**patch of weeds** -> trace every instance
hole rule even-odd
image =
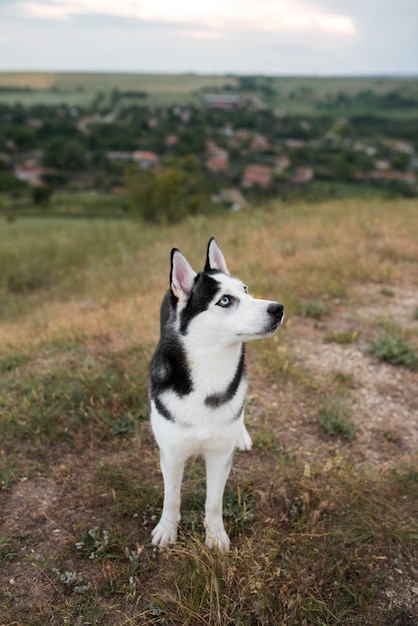
[[[6,465],[6,467],[0,469],[0,491],[8,491],[12,486],[17,479],[17,474],[16,476],[17,468],[13,465]]]
[[[399,469],[393,469],[392,474],[396,479],[396,480],[405,485],[411,485],[415,489],[418,485],[418,467],[411,464],[406,468],[401,470]]]
[[[383,432],[383,437],[389,442],[394,443],[398,445],[402,442],[402,436],[394,431],[392,430],[388,430]]]
[[[418,320],[418,307],[415,307],[414,312],[413,310],[413,314],[412,316],[414,320]]]
[[[318,420],[322,428],[328,436],[340,436],[349,442],[354,438],[356,430],[351,418],[351,413],[347,406],[341,399],[327,401],[323,404],[318,413]]]
[[[393,297],[395,296],[395,292],[391,289],[386,287],[383,287],[380,291],[381,295],[388,297]]]
[[[155,514],[154,507],[154,503],[160,494],[156,491],[155,486],[150,484],[145,479],[141,482],[141,476],[137,475],[133,481],[120,467],[112,467],[105,464],[101,464],[97,476],[98,480],[107,490],[111,490],[115,503],[112,508],[115,512],[137,519],[142,517],[142,523],[145,527]]]
[[[252,499],[246,490],[238,486],[227,485],[225,489],[223,500],[223,517],[228,534],[231,538],[241,535],[249,535],[251,531],[254,514],[252,508]],[[206,487],[203,483],[199,488],[185,494],[182,499],[182,520],[181,525],[184,532],[193,534],[193,533],[203,531],[203,523],[206,492]]]
[[[115,545],[113,539],[111,542],[111,536],[108,530],[102,530],[97,526],[95,526],[86,531],[83,535],[81,540],[75,544],[75,549],[85,556],[88,556],[89,559],[96,559],[110,552],[113,546]]]
[[[247,490],[242,490],[239,484],[236,488],[226,487],[223,500],[223,513],[224,519],[227,523],[228,533],[230,537],[241,535],[248,536],[251,532],[252,525],[254,518],[254,514],[252,508],[252,498]]]
[[[385,618],[385,626],[416,626],[417,614],[413,614],[411,610],[404,607],[400,607],[396,606],[391,608],[388,612]]]
[[[325,342],[332,342],[341,345],[351,344],[355,342],[359,334],[359,331],[347,331],[343,332],[333,332],[325,337]]]
[[[0,538],[0,563],[9,563],[13,561],[18,555],[18,554],[13,545],[13,541],[10,537],[6,535],[2,535]]]
[[[346,388],[351,389],[355,387],[354,375],[350,372],[344,372],[336,369],[333,373],[333,378],[336,385],[342,388]]]
[[[76,593],[85,594],[90,591],[91,587],[91,582],[86,583],[79,574],[73,571],[66,571],[62,573],[56,568],[53,568],[53,572],[57,577],[60,582],[68,589]]]
[[[418,356],[414,348],[408,341],[398,334],[394,334],[385,330],[374,340],[368,346],[368,351],[375,356],[378,360],[395,365],[404,366],[414,371],[418,371]]]
[[[29,362],[32,358],[27,355],[19,354],[5,354],[0,359],[0,374],[2,374],[10,372]]]
[[[270,429],[266,429],[257,433],[253,438],[253,443],[254,447],[275,453],[282,451],[282,448],[276,436]]]
[[[322,301],[323,300],[315,299],[317,300],[312,300],[305,304],[304,308],[304,312],[305,316],[314,319],[320,319],[325,315],[327,311],[326,307]]]

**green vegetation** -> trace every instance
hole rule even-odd
[[[394,334],[383,331],[370,343],[368,349],[373,354],[381,361],[397,365],[404,366],[414,371],[418,371],[418,354],[412,345],[403,337],[399,334]]]
[[[279,197],[286,203],[304,199],[314,202],[326,199],[417,196],[417,135],[418,91],[416,81],[405,79],[316,79],[245,76],[239,77],[123,75],[25,74],[0,73],[0,190],[0,211],[7,211],[9,220],[26,211],[48,214],[57,212],[57,196],[68,196],[64,204],[71,205],[73,194],[87,192],[108,197],[96,213],[107,216],[112,206],[113,216],[128,212],[162,223],[223,210],[227,206],[237,209]]]
[[[346,402],[341,399],[329,400],[321,407],[318,413],[318,421],[328,436],[340,436],[349,441],[355,436],[355,427],[351,418],[351,412],[348,407]]]

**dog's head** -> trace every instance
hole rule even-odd
[[[225,346],[270,336],[275,333],[283,319],[283,306],[276,302],[253,298],[244,284],[229,273],[224,256],[215,239],[211,238],[208,245],[204,271],[199,273],[194,271],[187,260],[178,249],[173,249],[171,255],[170,287],[174,306],[176,311],[175,322],[178,330],[182,335],[209,346],[213,344]]]

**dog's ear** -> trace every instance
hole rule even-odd
[[[213,236],[209,241],[207,251],[207,255],[205,267],[205,271],[213,270],[217,270],[224,273],[229,274],[229,273],[224,256],[216,241]]]
[[[187,260],[179,250],[174,247],[171,253],[171,262],[170,285],[172,294],[181,301],[187,300],[192,290],[196,273],[189,264]]]

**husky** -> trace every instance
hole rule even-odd
[[[181,486],[185,462],[192,455],[203,455],[206,463],[205,544],[224,553],[229,549],[230,541],[223,524],[222,507],[224,489],[231,467],[234,448],[251,450],[252,440],[244,424],[244,405],[247,383],[245,360],[245,343],[252,340],[269,337],[277,331],[284,317],[284,306],[276,302],[253,298],[244,284],[229,273],[224,256],[214,237],[209,240],[204,271],[196,273],[180,251],[174,247],[171,253],[170,287],[162,301],[160,324],[161,335],[151,362],[149,377],[150,416],[152,429],[160,451],[160,462],[164,483],[164,498],[161,518],[152,532],[152,544],[163,547],[176,542],[180,518]]]

